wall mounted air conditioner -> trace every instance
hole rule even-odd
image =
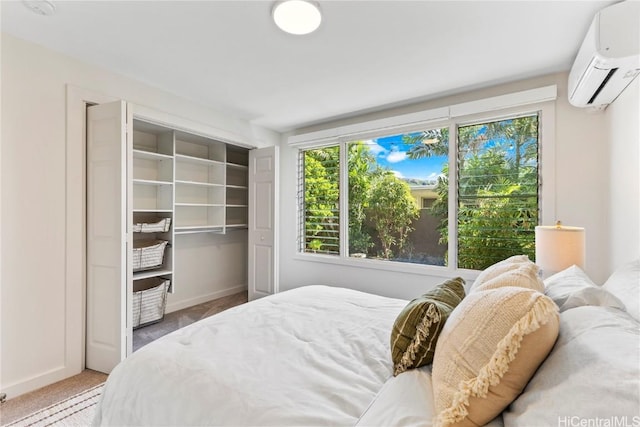
[[[640,72],[640,1],[632,0],[627,0],[602,9],[597,13],[593,20],[579,51],[569,75],[568,93],[570,104],[579,107],[591,107],[604,108],[616,99],[620,94]]]

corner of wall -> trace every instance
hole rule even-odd
[[[636,78],[605,111],[606,130],[610,156],[609,164],[608,213],[608,229],[606,230],[610,237],[609,246],[606,252],[608,254],[609,274],[622,265],[640,257],[640,97],[640,78]]]

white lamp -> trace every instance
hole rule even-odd
[[[303,0],[284,0],[276,3],[273,8],[272,13],[274,21],[279,28],[288,33],[298,35],[308,34],[316,30],[319,26],[322,20],[322,16],[319,7],[315,2]]]
[[[536,264],[542,269],[543,277],[548,277],[575,264],[584,270],[585,264],[585,229],[581,227],[562,226],[559,220],[555,226],[539,226],[535,227],[535,252]]]

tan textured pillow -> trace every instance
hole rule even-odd
[[[516,287],[503,287],[469,294],[458,306],[450,316],[441,333],[435,352],[432,373],[436,412],[435,426],[469,426],[484,425],[500,413],[519,395],[552,348],[558,335],[559,327],[558,307],[551,299],[534,290]]]
[[[503,286],[516,286],[529,288],[544,292],[544,284],[539,276],[539,267],[534,263],[525,255],[516,255],[499,262],[488,267],[480,273],[471,286],[469,292],[473,292],[481,288],[486,290]],[[514,271],[518,271],[508,278],[504,277],[497,281],[498,278]],[[483,286],[488,283],[488,286]]]
[[[438,337],[449,315],[465,296],[464,281],[461,277],[457,277],[441,284],[420,297],[414,299],[408,303],[395,320],[392,330],[390,341],[392,359],[394,364],[394,376],[407,370],[416,368],[432,363]]]
[[[527,255],[515,255],[494,264],[484,269],[478,276],[474,282],[474,286],[477,282],[478,285],[498,276],[503,273],[512,269],[516,268],[519,264],[531,262]]]
[[[470,293],[480,291],[499,288],[506,286],[511,286],[532,289],[544,293],[545,287],[544,283],[539,276],[539,267],[531,262],[513,264],[513,268],[477,285],[477,280],[470,289]]]

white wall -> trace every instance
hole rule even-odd
[[[567,75],[562,73],[494,87],[404,107],[298,130],[296,134],[331,128],[342,125],[397,115],[554,84],[558,84],[558,99],[556,103],[555,147],[542,146],[542,150],[555,149],[555,182],[542,184],[554,186],[556,198],[555,203],[556,218],[545,220],[550,225],[557,218],[567,225],[586,227],[587,233],[587,271],[595,281],[603,281],[608,273],[607,251],[608,245],[608,232],[605,220],[607,216],[608,190],[607,164],[608,148],[605,139],[605,120],[603,112],[592,113],[569,106],[567,99]],[[414,298],[452,274],[444,271],[438,272],[427,268],[423,273],[367,269],[363,262],[363,267],[348,266],[308,261],[296,253],[297,229],[290,224],[296,224],[296,163],[297,150],[288,146],[284,135],[281,144],[281,190],[280,213],[281,217],[280,248],[280,290],[311,284],[326,284],[349,287],[393,297]],[[543,168],[553,166],[542,164]]]
[[[247,245],[248,238],[246,230],[236,230],[224,235],[220,235],[213,233],[179,234],[175,235],[173,252],[175,257],[174,274],[175,292],[168,295],[166,311],[168,313],[245,290],[248,282]]]
[[[608,208],[608,226],[604,229],[610,234],[610,241],[605,255],[608,262],[610,271],[617,269],[620,265],[640,257],[640,104],[640,78],[636,78],[634,82],[606,109],[607,131],[607,136],[603,143],[609,147],[610,156],[608,163],[610,180],[607,192],[606,204]]]
[[[68,260],[65,253],[69,228],[81,233],[82,221],[67,222],[67,201],[70,197],[80,200],[81,194],[67,194],[67,179],[78,179],[68,174],[70,170],[82,170],[78,165],[67,165],[68,153],[67,139],[66,118],[66,88],[68,84],[158,110],[236,135],[256,146],[267,146],[278,142],[279,134],[252,126],[247,122],[203,107],[165,92],[7,35],[3,33],[1,42],[2,110],[1,208],[2,228],[1,314],[0,389],[11,397],[80,372],[82,368],[84,350],[82,344],[84,321],[82,309],[84,289],[75,281],[67,281],[69,264],[80,265],[80,259]],[[246,273],[242,266],[221,277],[215,288],[207,287],[204,278],[191,286],[183,284],[182,294],[173,295],[169,301],[170,307],[176,308],[186,301],[193,301],[204,294],[218,295],[246,283]],[[246,241],[246,232],[220,238],[211,250],[212,257],[223,254],[223,265],[233,265],[233,259],[246,259],[246,250],[239,242]],[[183,238],[182,243],[189,240],[194,247],[213,237]]]

